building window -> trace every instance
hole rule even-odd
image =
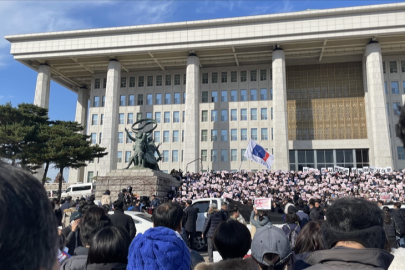
[[[180,104],[181,103],[180,98],[180,93],[174,93],[174,104]]]
[[[97,125],[98,123],[97,124],[98,120],[98,115],[97,114],[93,114],[92,117],[92,125]]]
[[[216,142],[217,140],[217,134],[218,136],[217,131],[218,130],[213,129],[212,131],[211,129],[211,141]]]
[[[135,104],[135,96],[133,95],[129,95],[128,104],[128,106],[134,106]]]
[[[126,88],[126,77],[121,77],[120,87],[122,88]]]
[[[241,90],[240,99],[240,101],[247,101],[247,90]]]
[[[99,107],[99,97],[98,96],[94,96],[93,99],[93,107]]]
[[[165,84],[166,86],[170,86],[171,84],[171,75],[169,74],[167,75],[165,75]]]
[[[201,157],[202,161],[207,161],[207,150],[201,150]]]
[[[221,132],[221,141],[225,141],[224,142],[228,141],[228,130],[224,129],[222,129]]]
[[[401,72],[405,72],[405,61],[401,61]]]
[[[173,142],[179,142],[179,131],[178,130],[174,130],[173,133]]]
[[[397,82],[391,82],[391,86],[392,94],[399,94],[399,83]]]
[[[237,90],[231,90],[231,102],[237,102],[238,98],[237,100]]]
[[[185,111],[182,111],[182,121],[184,124],[185,120]]]
[[[227,110],[221,110],[221,121],[228,121],[228,116],[227,118],[228,114]]]
[[[178,150],[172,150],[172,162],[178,162]]]
[[[271,128],[271,140],[273,140],[273,128]]]
[[[247,109],[241,109],[241,121],[247,121]]]
[[[183,84],[186,85],[186,74],[184,74],[183,77]]]
[[[186,92],[183,92],[183,104],[187,103],[186,102]]]
[[[389,103],[386,103],[387,115],[389,116],[390,115],[389,110]]]
[[[237,161],[237,149],[231,149],[231,161]]]
[[[137,113],[137,116],[136,114],[137,121],[141,120],[142,118],[142,113]]]
[[[211,122],[217,122],[218,120],[217,115],[217,111],[216,110],[212,110],[211,113]]]
[[[227,102],[227,92],[228,91],[225,90],[221,91],[221,102]]]
[[[393,114],[399,116],[401,112],[401,107],[400,102],[394,102],[393,105]]]
[[[170,112],[164,112],[164,123],[170,123]]]
[[[384,84],[385,94],[388,95],[387,82],[384,82]]]
[[[261,120],[267,120],[267,108],[261,108]]]
[[[99,136],[99,144],[101,144],[102,137],[102,133],[100,131]]]
[[[162,103],[162,94],[156,94],[155,103],[157,105],[161,105]]]
[[[96,133],[91,133],[91,142],[92,144],[96,144],[97,142],[97,138]]]
[[[203,91],[202,94],[202,103],[208,103],[208,91]]]
[[[153,105],[153,94],[147,94],[146,105]]]
[[[241,161],[247,161],[247,158],[245,156],[246,149],[241,149]]]
[[[251,89],[250,92],[250,100],[253,101],[257,101],[257,90],[255,89]]]
[[[157,123],[161,123],[161,112],[155,112],[155,119]]]
[[[118,143],[123,143],[123,132],[118,132]]]
[[[257,81],[257,70],[251,70],[250,73],[250,81]]]
[[[119,124],[124,124],[124,114],[123,113],[119,113]]]
[[[212,83],[218,83],[218,73],[217,72],[213,72],[212,75]]]
[[[135,77],[130,77],[129,82],[129,87],[131,88],[135,87]]]
[[[147,86],[149,87],[153,86],[153,76],[147,76]]]
[[[146,115],[146,119],[152,119],[152,112],[147,112]],[[149,122],[149,121],[148,120],[148,122]]]
[[[160,131],[155,131],[154,134],[154,140],[156,143],[160,143],[161,139],[160,138]]]
[[[251,111],[251,120],[257,120],[257,109],[256,108],[252,108]]]
[[[105,105],[105,97],[103,94],[102,98],[101,107],[104,107]]]
[[[227,83],[227,72],[221,72],[221,83]]]
[[[100,125],[103,125],[103,122],[104,114],[101,114],[100,121]]]
[[[389,63],[390,73],[397,73],[397,62],[395,61],[390,61]]]
[[[237,109],[231,109],[231,121],[237,121]]]
[[[107,78],[103,78],[103,89],[105,89],[106,88]]]
[[[273,89],[270,89],[270,100],[273,100]]]
[[[157,75],[156,78],[156,86],[162,86],[162,75]]]
[[[260,81],[266,81],[267,79],[267,70],[260,70]]]
[[[231,82],[237,82],[237,71],[231,71]]]
[[[131,143],[132,142],[130,138],[130,135],[132,138],[132,132],[128,132],[127,136],[126,137],[126,143]]]
[[[251,139],[253,140],[257,140],[258,136],[257,138],[257,128],[252,128],[251,131]]]
[[[237,141],[237,129],[231,129],[231,141]]]
[[[166,93],[165,96],[165,104],[171,104],[171,94],[170,93]]]
[[[224,162],[228,161],[228,153],[226,149],[222,149],[221,152],[221,161]]]
[[[212,91],[211,94],[211,102],[217,102],[218,100],[218,95],[217,91]]]
[[[184,130],[182,130],[182,142],[184,142]]]
[[[402,146],[398,146],[400,147],[397,147],[398,157],[399,160],[403,160],[405,159],[405,155],[404,148]]]
[[[178,123],[180,122],[180,118],[179,111],[174,111],[173,114],[173,123]]]
[[[261,140],[268,140],[268,128],[261,128]]]
[[[138,83],[138,87],[144,87],[144,76],[139,76]]]
[[[174,85],[180,85],[180,74],[175,74],[174,77]]]
[[[163,150],[163,158],[162,162],[169,162],[169,151],[167,150]]]
[[[95,78],[94,89],[100,89],[100,78],[97,78],[96,80]]]
[[[247,71],[241,71],[240,74],[241,74],[240,77],[240,81],[242,82],[246,82],[247,80]]]
[[[125,106],[125,95],[121,95],[120,97],[120,101],[119,105],[121,106]]]
[[[247,129],[241,129],[241,141],[247,141]]]
[[[125,163],[128,163],[130,159],[131,155],[131,151],[125,151]]]
[[[138,94],[137,99],[137,105],[143,105],[143,94]]]
[[[202,112],[202,120],[200,121],[204,122],[207,122],[208,120],[208,112],[209,111],[205,110],[203,111]]]
[[[267,89],[261,89],[260,92],[260,99],[263,100],[267,100]]]
[[[384,61],[382,62],[383,70],[384,75],[386,72],[386,66]]]
[[[208,73],[202,73],[202,84],[208,84]]]
[[[212,162],[216,162],[217,160],[217,150],[213,149],[211,151],[211,160]]]
[[[204,142],[208,140],[207,135],[208,135],[207,130],[201,130],[201,141]]]
[[[169,131],[163,131],[163,142],[166,143],[164,142],[169,142],[170,141],[169,138]]]
[[[133,113],[128,113],[127,120],[127,124],[133,124]]]
[[[122,163],[122,151],[118,151],[117,154],[117,163]]]

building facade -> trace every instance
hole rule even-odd
[[[324,10],[320,10],[214,20],[22,35],[5,37],[11,42],[11,52],[16,60],[38,71],[34,104],[48,108],[51,79],[78,93],[76,120],[84,125],[93,143],[102,145],[111,154],[90,163],[86,168],[69,171],[69,182],[91,181],[92,176],[105,175],[109,170],[125,168],[132,153],[132,144],[125,133],[138,119],[153,118],[159,123],[153,134],[156,143],[162,143],[159,149],[163,159],[159,164],[161,170],[181,169],[195,172],[209,170],[264,169],[259,165],[244,159],[244,152],[250,137],[275,155],[274,169],[299,170],[303,167],[324,168],[337,165],[350,168],[367,166],[405,168],[405,155],[402,142],[394,135],[405,93],[405,3]]]

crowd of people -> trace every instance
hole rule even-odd
[[[219,183],[220,187],[206,193],[223,198],[222,187],[229,193],[234,194],[230,186],[235,187],[235,195],[231,197],[243,202],[238,205],[252,204],[253,193],[243,196],[245,188],[250,188],[250,183],[244,186],[244,182],[256,181],[254,190],[280,199],[279,205],[275,204],[273,212],[283,212],[284,223],[280,228],[272,224],[272,217],[265,211],[257,209],[253,204],[251,216],[245,220],[236,206],[210,204],[205,223],[202,236],[207,242],[209,253],[208,262],[194,249],[193,241],[198,213],[189,198],[183,203],[181,195],[161,204],[155,197],[151,202],[153,227],[142,233],[136,234],[136,227],[133,220],[123,210],[130,207],[126,202],[124,192],[118,200],[101,205],[95,204],[93,200],[74,200],[68,197],[62,205],[60,201],[50,203],[40,182],[21,169],[0,163],[0,269],[21,270],[63,270],[86,269],[94,270],[147,269],[171,270],[240,269],[293,269],[403,269],[404,261],[405,215],[400,211],[401,204],[397,199],[392,211],[381,201],[375,202],[379,197],[357,195],[355,185],[367,194],[369,188],[376,193],[382,181],[393,175],[403,176],[398,172],[388,176],[374,175],[375,179],[357,182],[355,176],[335,174],[282,174],[271,173],[241,174],[242,190],[236,187],[235,179],[228,179],[225,172]],[[305,186],[318,187],[326,178],[330,182],[334,178],[343,181],[337,185],[350,185],[352,194],[345,196],[336,191],[337,198],[328,200],[327,189],[323,194],[319,190],[306,190]],[[282,181],[284,186],[274,187],[280,194],[271,191],[273,186],[255,190],[263,183],[272,185],[272,181]],[[188,176],[183,187],[192,188],[197,181]],[[214,263],[212,255],[214,248],[223,259]],[[396,181],[396,189],[403,181],[395,176],[390,178]],[[305,188],[295,193],[297,185]],[[367,189],[359,184],[368,182]],[[111,205],[114,210],[114,214],[109,214]],[[198,181],[204,181],[203,177],[203,173]],[[302,204],[307,198],[308,204]],[[247,222],[253,228],[248,229]]]

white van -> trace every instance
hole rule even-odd
[[[96,187],[95,183],[82,183],[78,184],[74,184],[68,187],[65,192],[62,193],[61,197],[63,198],[68,196],[77,197],[81,197],[84,195],[91,195],[95,194],[95,191]]]

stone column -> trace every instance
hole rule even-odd
[[[272,79],[273,88],[273,139],[274,161],[272,170],[289,170],[289,158],[288,135],[287,101],[286,80],[285,53],[282,49],[275,49],[272,54],[272,70],[273,80]]]
[[[88,110],[89,92],[87,88],[83,87],[78,90],[78,95],[76,107],[76,112],[75,121],[79,123],[84,126],[84,131],[83,129],[82,134],[87,134],[87,128]],[[83,182],[84,180],[84,173],[85,169],[83,166],[82,168],[76,169],[70,169],[69,172],[69,183]]]
[[[35,90],[34,105],[36,105],[45,108],[49,108],[50,85],[51,75],[51,67],[45,64],[41,64],[39,67],[38,72],[36,86]]]
[[[377,41],[371,41],[366,47],[366,71],[367,79],[368,101],[369,102],[368,106],[367,116],[370,120],[369,122],[371,126],[369,130],[371,133],[369,137],[371,153],[370,158],[370,166],[381,167],[393,166],[391,145],[388,127],[388,119],[386,105],[386,98],[384,86],[384,82],[382,62],[381,47]]]
[[[104,116],[102,132],[102,137],[101,146],[106,148],[107,155],[100,159],[100,165],[99,176],[105,176],[109,171],[117,169],[117,158],[118,136],[118,103],[120,76],[121,70],[121,66],[118,60],[111,59],[108,66],[106,91],[105,95]]]
[[[186,86],[185,123],[185,136],[183,148],[183,169],[185,170],[188,163],[200,157],[199,150],[199,81],[199,58],[194,54],[190,54],[187,60],[186,79],[187,77]],[[199,167],[200,161],[189,164],[187,170],[191,172],[199,172]]]

